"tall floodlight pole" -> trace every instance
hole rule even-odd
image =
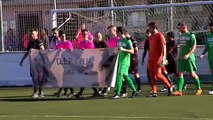
[[[52,21],[52,26],[53,28],[57,27],[57,13],[55,11],[52,15],[52,19],[53,23]],[[54,8],[56,11],[57,7],[57,0],[54,0]]]
[[[3,30],[3,22],[2,9],[2,0],[0,0],[0,51],[3,51],[4,53],[4,43]]]
[[[111,10],[111,24],[114,25],[114,12],[115,11]],[[112,9],[114,7],[114,3],[113,0],[111,0],[110,2]]]

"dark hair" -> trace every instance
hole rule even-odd
[[[44,28],[45,33],[48,35],[48,29],[46,28]]]
[[[213,22],[212,22],[208,24],[210,25],[208,26],[213,26]]]
[[[120,32],[122,34],[126,31],[124,27],[120,26],[118,27],[117,28],[117,32]]]
[[[59,36],[63,36],[61,35],[66,34],[64,30],[59,30]]]
[[[30,34],[31,33],[34,31],[38,32],[38,29],[34,28],[30,30]]]
[[[151,33],[150,32],[147,28],[146,33],[147,34]]]
[[[52,29],[52,32],[57,31],[58,31],[60,30],[56,27]]]
[[[151,22],[147,25],[155,29],[158,29],[158,24],[155,22]]]
[[[122,31],[125,33],[130,33],[125,29]]]
[[[187,24],[183,21],[180,21],[178,24],[178,26],[182,25],[186,25]]]
[[[80,32],[85,33],[83,32],[88,32],[88,30],[86,29],[84,29]]]
[[[111,28],[116,26],[113,25],[111,25],[107,27],[107,29],[111,29]]]
[[[167,37],[172,38],[176,37],[175,36],[174,32],[170,31],[172,32],[168,32],[167,34]]]
[[[39,36],[41,40],[45,39],[45,37],[48,37],[46,33],[45,29],[40,29],[39,32]]]

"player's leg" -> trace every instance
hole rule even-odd
[[[209,64],[211,72],[211,76],[212,82],[211,90],[209,90],[209,94],[212,95],[213,95],[213,59],[211,62],[209,59]]]
[[[167,78],[163,75],[161,71],[162,69],[162,67],[158,67],[157,70],[157,72],[156,77],[160,79],[166,86],[168,90],[168,95],[169,97],[172,93],[172,89],[173,90],[172,86]],[[164,70],[164,72],[165,72],[165,71]]]
[[[190,76],[195,80],[195,84],[197,88],[197,93],[196,91],[195,95],[199,96],[203,93],[202,92],[201,86],[199,78],[195,72],[194,71],[190,73]]]
[[[195,61],[187,60],[186,63],[187,67],[186,65],[186,72],[189,72],[191,77],[195,80],[195,84],[197,88],[197,93],[196,91],[195,95],[200,96],[202,93],[202,91],[199,77],[197,75],[195,72],[197,69]]]
[[[79,92],[77,92],[79,93],[74,96],[78,99],[82,99],[82,95],[85,88],[83,87],[81,87]]]
[[[33,92],[32,96],[33,98],[37,98],[38,96],[37,90],[38,88],[38,83],[39,85],[38,81],[38,77],[35,75],[30,75],[32,76],[33,86]]]
[[[134,75],[137,87],[137,91],[140,92],[142,92],[141,87],[141,79],[139,73],[138,72],[135,74]]]
[[[141,92],[141,87],[140,86],[141,86],[141,82],[140,82],[141,81],[140,75],[139,75],[139,72],[138,72],[138,64],[139,64],[139,60],[138,59],[135,59],[134,61],[131,62],[131,67],[130,68],[132,69],[132,71],[134,75],[135,81],[136,82],[137,90],[138,92]],[[131,68],[132,67],[132,68]]]
[[[179,75],[177,82],[177,91],[176,91],[172,94],[175,96],[182,96],[182,91],[184,83],[184,81],[183,72],[180,72],[178,73]]]
[[[167,81],[171,84],[172,84],[172,81],[167,71],[166,67],[162,66],[164,67],[161,67],[161,71],[164,77],[166,77]],[[164,87],[161,89],[159,90],[162,92],[166,92],[167,90],[167,88],[165,84]]]
[[[115,99],[119,99],[120,98],[120,94],[122,85],[122,77],[123,73],[122,72],[122,68],[121,70],[122,66],[120,65],[118,65],[117,75],[116,82],[116,94],[111,98]]]
[[[185,65],[185,62],[184,61],[179,59],[178,62],[178,72],[177,76],[178,74],[177,87],[177,91],[176,91],[172,94],[175,96],[182,96],[182,91],[184,83],[184,79],[183,74],[185,71],[185,67],[184,69]]]
[[[129,66],[123,65],[122,67],[123,73],[122,71],[123,75],[123,78],[126,82],[129,87],[130,87],[133,92],[131,96],[129,97],[134,98],[136,95],[137,97],[137,91],[131,78],[129,77],[128,72]]]
[[[74,89],[71,87],[70,89],[69,87],[70,93],[68,97],[69,98],[73,97],[74,95],[75,97]]]
[[[151,79],[151,81],[152,93],[148,93],[147,96],[148,97],[157,97],[157,86],[156,77],[157,69],[154,68],[156,68],[153,61],[148,61],[148,68],[149,72],[148,72]]]

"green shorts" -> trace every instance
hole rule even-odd
[[[130,66],[126,65],[120,64],[122,65],[118,65],[118,73],[124,75],[128,75],[129,67]]]
[[[211,71],[213,71],[213,60],[209,60],[209,66]]]
[[[196,64],[195,61],[191,60],[188,60],[178,59],[178,72],[192,72],[197,70]]]

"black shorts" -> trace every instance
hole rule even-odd
[[[167,71],[169,74],[176,73],[177,73],[177,62],[175,61],[168,61],[168,65],[165,66]]]
[[[139,59],[138,58],[135,58],[131,59],[131,61],[129,69],[129,73],[134,74],[138,73],[138,69]]]

